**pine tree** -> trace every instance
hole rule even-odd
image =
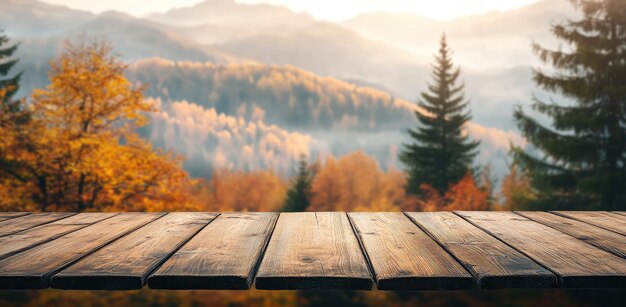
[[[291,187],[287,193],[287,198],[283,208],[283,212],[304,212],[309,207],[311,199],[311,188],[314,175],[308,164],[305,156],[302,156],[298,165],[297,175]]]
[[[421,94],[421,98],[418,102],[419,110],[415,112],[419,124],[417,128],[408,131],[414,142],[405,146],[404,150],[400,155],[400,159],[408,168],[407,194],[419,194],[421,184],[428,184],[434,188],[440,193],[444,193],[450,185],[455,184],[465,177],[471,169],[479,142],[470,140],[468,136],[463,132],[463,127],[471,118],[470,112],[466,110],[468,103],[463,96],[464,84],[456,85],[460,75],[460,68],[454,69],[450,50],[447,45],[445,35],[441,39],[439,53],[435,58],[436,62],[433,66],[432,76],[435,84],[429,84],[428,91]]]
[[[23,108],[23,100],[14,100],[14,96],[19,89],[19,81],[22,73],[15,74],[14,76],[9,76],[10,72],[18,61],[17,59],[12,58],[18,47],[18,44],[8,45],[10,41],[8,37],[0,30],[0,124],[6,124],[10,121],[16,123],[23,122],[26,118]]]
[[[556,50],[546,49],[535,43],[533,49],[544,63],[551,65],[554,72],[547,73],[539,69],[534,70],[534,81],[539,87],[569,99],[568,103],[547,102],[534,98],[532,109],[552,119],[551,127],[542,124],[518,107],[514,114],[518,126],[540,156],[525,152],[519,148],[514,148],[514,155],[519,164],[530,172],[533,187],[539,194],[539,200],[534,204],[537,209],[553,208],[618,210],[626,208],[626,6],[623,0],[572,0],[573,4],[584,13],[580,20],[570,20],[552,27],[552,34],[566,43],[567,49],[560,48]]]

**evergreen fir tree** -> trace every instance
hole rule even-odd
[[[17,44],[9,45],[10,42],[8,37],[0,30],[0,113],[0,118],[4,121],[11,119],[21,121],[25,120],[24,116],[19,116],[23,110],[23,102],[19,100],[14,100],[14,95],[19,89],[19,82],[21,73],[13,76],[9,76],[10,70],[14,67],[18,60],[12,58],[12,57],[19,46]]]
[[[516,161],[530,173],[533,187],[539,195],[539,200],[534,205],[534,209],[587,209],[624,210],[626,206],[626,6],[623,0],[572,0],[573,4],[584,13],[580,20],[571,20],[551,27],[555,36],[566,43],[568,49],[548,50],[535,43],[533,49],[543,62],[552,66],[554,72],[548,73],[538,69],[534,70],[534,82],[545,90],[564,96],[570,103],[547,102],[534,98],[532,109],[547,116],[552,120],[551,126],[543,125],[518,107],[514,114],[518,127],[540,154],[533,155],[518,148],[513,149]]]
[[[314,175],[308,164],[305,156],[302,156],[298,165],[297,175],[292,185],[287,194],[287,199],[282,210],[285,212],[304,212],[309,207],[311,198],[311,187]]]
[[[14,97],[19,88],[20,73],[10,76],[11,70],[18,61],[13,56],[18,47],[16,43],[11,45],[9,39],[0,29],[0,182],[6,183],[5,178],[18,178],[24,181],[24,167],[15,158],[19,152],[30,151],[32,148],[29,143],[28,130],[25,126],[28,122],[30,118],[29,112],[24,108],[24,99],[19,100],[15,100]]]
[[[451,184],[459,182],[471,169],[479,142],[470,140],[463,130],[464,125],[471,119],[471,113],[467,109],[468,103],[463,96],[464,84],[456,85],[460,75],[460,68],[454,69],[450,50],[447,45],[445,35],[441,39],[439,51],[433,69],[432,75],[434,83],[428,85],[428,92],[423,92],[418,102],[419,110],[415,112],[419,124],[417,128],[408,131],[414,143],[406,145],[400,156],[400,160],[406,165],[409,178],[406,187],[408,194],[419,194],[421,184],[428,184],[441,193],[445,192]]]

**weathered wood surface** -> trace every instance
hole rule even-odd
[[[157,289],[236,289],[240,290],[249,289],[253,281],[255,271],[262,254],[273,230],[278,214],[274,213],[224,213],[206,227],[176,253],[157,271],[149,278],[149,287]]]
[[[350,213],[349,216],[360,239],[373,270],[379,290],[450,290],[467,289],[472,287],[473,281],[470,274],[442,248],[403,214],[404,213]]]
[[[559,276],[560,283],[563,287],[574,288],[615,287],[626,287],[626,260],[588,244],[562,232],[531,220],[527,218],[511,212],[456,212],[461,216],[546,267]]]
[[[111,217],[118,213],[82,213],[70,217],[39,226],[10,235],[0,237],[0,260],[33,247],[53,240],[64,235]]]
[[[622,258],[626,258],[626,236],[583,222],[545,212],[516,212],[519,214],[535,221],[551,227],[597,247],[612,253]]]
[[[256,287],[260,289],[321,289],[328,288],[359,289],[364,290],[372,288],[372,281],[368,266],[346,214],[337,212],[311,213],[284,213],[280,215],[256,277]]]
[[[161,289],[248,289],[254,286],[259,289],[372,289],[375,283],[382,290],[458,289],[473,287],[486,289],[566,287],[603,288],[626,287],[625,235],[621,234],[626,216],[623,212],[496,212],[416,213],[223,213],[94,213],[66,214],[0,213],[0,261],[0,289],[34,289],[50,287],[69,289],[137,289],[145,286]]]
[[[162,216],[162,213],[124,213],[74,232],[65,235],[61,237],[4,259],[0,261],[0,289],[30,289],[47,288],[52,275],[92,252],[112,241]]]
[[[475,276],[479,288],[486,289],[515,288],[536,288],[557,287],[557,281],[556,276],[532,260],[451,212],[421,212],[419,213],[406,213],[412,220],[429,234],[447,250]]]
[[[574,219],[590,224],[625,235],[626,235],[626,217],[620,214],[609,212],[599,212],[595,211],[591,212],[585,211],[555,211],[553,213]]]
[[[19,217],[13,218],[0,223],[0,237],[16,233],[36,226],[48,223],[65,218],[70,217],[76,213],[35,213]]]
[[[217,213],[170,213],[104,247],[67,268],[52,277],[52,287],[61,289],[122,290],[142,289],[147,277],[154,269],[218,215]]]
[[[14,218],[27,215],[31,213],[27,212],[0,212],[0,222]]]

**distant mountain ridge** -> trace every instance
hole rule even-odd
[[[430,79],[429,68],[441,31],[451,24],[455,25],[448,33],[455,61],[461,64],[467,97],[471,101],[475,122],[470,126],[472,135],[484,139],[481,161],[492,161],[494,156],[506,156],[509,139],[522,144],[511,117],[514,104],[526,104],[535,90],[529,73],[534,60],[529,45],[532,38],[551,39],[547,19],[562,18],[572,9],[548,0],[513,11],[492,13],[462,18],[449,23],[430,20],[406,14],[372,13],[341,24],[318,21],[306,14],[292,12],[287,8],[269,5],[247,5],[228,0],[210,0],[189,8],[181,8],[140,18],[117,12],[94,14],[32,0],[0,0],[0,4],[8,9],[0,11],[0,27],[5,27],[9,36],[21,43],[18,55],[23,76],[23,96],[32,88],[47,85],[47,61],[58,54],[62,40],[81,37],[107,39],[131,66],[129,76],[133,82],[150,83],[149,96],[160,98],[164,105],[163,119],[166,123],[173,102],[189,102],[204,110],[253,123],[259,118],[268,125],[278,125],[282,134],[295,132],[310,136],[328,152],[339,154],[362,148],[385,164],[396,157],[398,147],[405,139],[404,130],[415,123],[410,108],[398,108],[396,102],[411,106]],[[184,118],[173,120],[178,127]],[[229,79],[220,74],[234,74]]]
[[[342,25],[372,39],[379,39],[411,51],[419,57],[423,57],[432,54],[432,49],[422,43],[427,40],[433,46],[441,34],[445,32],[452,47],[456,50],[455,57],[462,65],[477,67],[499,67],[526,65],[535,63],[533,54],[530,49],[530,43],[534,40],[552,45],[554,40],[549,30],[550,23],[560,22],[578,15],[568,0],[542,0],[523,7],[503,12],[496,11],[482,14],[462,17],[448,21],[442,21],[432,20],[418,15],[402,13],[375,12],[360,15],[343,22]]]

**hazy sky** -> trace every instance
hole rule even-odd
[[[297,11],[305,11],[320,19],[339,21],[349,18],[360,13],[374,11],[408,12],[438,19],[450,19],[461,16],[496,10],[505,10],[514,8],[538,1],[539,0],[236,0],[245,3],[268,3],[285,5]],[[84,0],[41,0],[49,3],[62,4],[74,8],[99,12],[110,10],[117,10],[139,16],[158,11],[163,12],[176,7],[189,6],[206,0],[108,0],[104,1]]]

